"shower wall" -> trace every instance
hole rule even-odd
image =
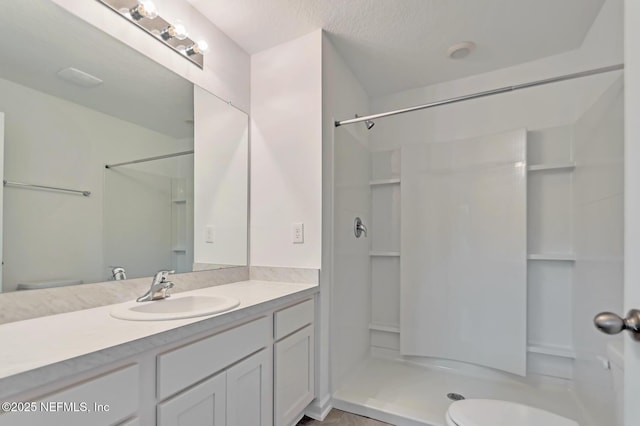
[[[356,369],[368,355],[370,346],[368,328],[371,316],[370,262],[368,250],[372,236],[356,238],[353,229],[355,217],[360,217],[367,227],[371,229],[369,181],[371,177],[370,166],[369,132],[364,125],[358,125],[335,128],[333,121],[356,114],[363,115],[368,113],[369,97],[325,33],[323,40],[323,247],[321,285],[322,330],[327,330],[325,322],[329,322],[331,340],[321,341],[320,348],[330,347],[331,381],[328,391],[333,392],[339,387],[343,379]],[[320,389],[320,409],[324,410],[329,405],[329,397],[323,402],[324,390]],[[325,353],[319,357],[321,371],[328,367]]]
[[[574,126],[575,140],[575,163],[573,202],[575,235],[574,242],[576,256],[573,295],[573,336],[576,355],[574,378],[575,387],[585,406],[589,408],[595,425],[612,424],[608,415],[613,404],[614,391],[610,371],[603,367],[601,359],[605,357],[607,343],[617,340],[622,342],[622,335],[608,336],[590,326],[593,316],[600,311],[623,312],[623,243],[624,235],[623,192],[624,128],[623,84],[621,79],[609,88],[580,118]]]

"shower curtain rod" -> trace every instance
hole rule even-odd
[[[191,151],[186,151],[163,155],[159,156],[151,157],[119,163],[113,164],[105,164],[105,168],[109,169],[112,168],[125,165],[134,164],[163,159],[179,156],[194,154],[194,150],[189,150]]]
[[[335,122],[335,127],[391,116],[420,110],[464,101],[528,88],[579,78],[620,70],[624,70],[624,63],[575,73],[574,73],[546,79],[504,87],[500,88],[452,98],[392,111],[374,114]]]

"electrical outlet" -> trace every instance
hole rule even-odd
[[[304,224],[302,223],[293,223],[292,226],[292,243],[296,244],[300,244],[304,243]]]
[[[206,233],[205,242],[208,243],[214,243],[215,235],[215,229],[214,227],[209,225],[209,226],[206,227]]]

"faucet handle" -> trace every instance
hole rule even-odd
[[[174,287],[174,283],[170,281],[163,281],[162,283],[163,285],[160,291],[161,295],[161,298],[167,298],[171,296],[169,290],[173,288]]]
[[[157,283],[164,282],[166,282],[166,280],[169,274],[174,274],[176,270],[161,270],[156,273],[153,280]]]

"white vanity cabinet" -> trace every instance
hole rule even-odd
[[[271,426],[290,425],[300,418],[314,395],[314,295],[308,296],[254,310],[248,316],[237,315],[235,320],[220,324],[212,320],[209,328],[205,322],[197,324],[197,331],[185,329],[176,333],[176,338],[169,335],[157,336],[161,344],[148,345],[138,352],[119,346],[122,357],[111,357],[109,366],[98,362],[96,368],[62,375],[54,382],[46,381],[13,395],[1,394],[5,401],[53,402],[52,410],[62,411],[57,404],[67,403],[63,412],[42,412],[40,404],[38,413],[0,413],[0,426],[76,425],[161,426]],[[90,412],[69,411],[74,406],[83,411],[85,402]],[[0,380],[0,393],[7,389]],[[99,354],[99,362],[107,358],[104,354]]]
[[[159,355],[157,359],[157,398],[163,401],[157,405],[157,422],[158,426],[207,425],[231,425],[272,426],[272,393],[271,318],[266,316],[235,328],[206,338]],[[177,395],[165,398],[178,392]]]
[[[271,387],[271,362],[270,351],[264,349],[224,371],[194,386],[158,405],[157,412],[157,426],[178,426],[205,425],[209,426],[234,425],[271,426],[271,416],[272,396]]]
[[[311,299],[274,313],[274,336],[276,341],[274,345],[274,420],[275,426],[291,426],[300,416],[306,407],[313,399],[315,395],[314,382],[315,371],[314,364],[314,300]]]

